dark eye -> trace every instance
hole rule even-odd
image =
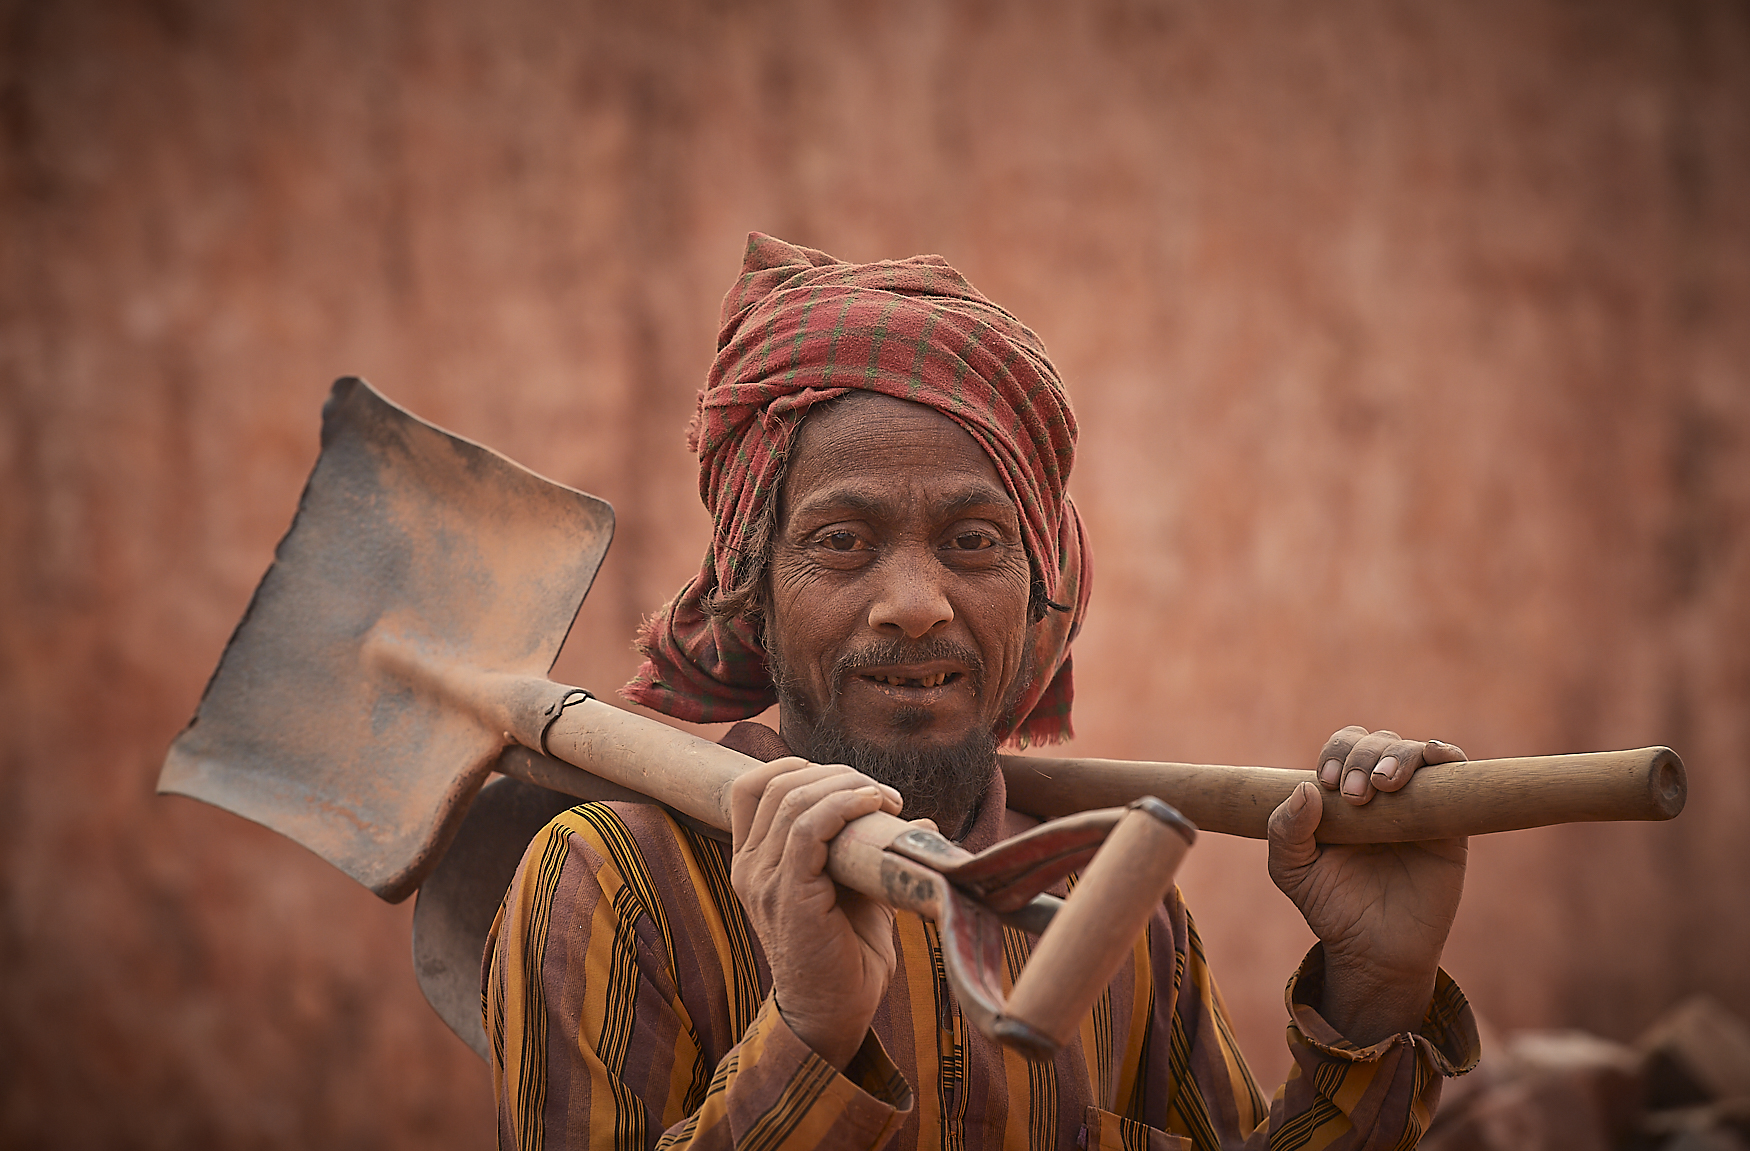
[[[952,541],[955,547],[960,550],[983,550],[994,546],[994,541],[981,533],[969,533],[958,534]]]
[[[821,543],[830,550],[845,551],[854,549],[858,542],[855,533],[848,531],[835,531],[821,538]]]

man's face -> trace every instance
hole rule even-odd
[[[953,808],[970,786],[974,802],[988,780],[996,725],[1027,684],[1030,570],[1016,510],[991,459],[963,428],[931,408],[870,393],[853,393],[812,413],[799,430],[785,481],[771,560],[766,641],[779,691],[781,731],[794,748],[812,758],[846,762],[845,749],[866,748],[929,771],[976,772],[977,778],[943,799]],[[956,810],[933,812],[930,797],[907,795],[909,816],[931,815],[952,835]],[[941,790],[926,779],[887,780],[897,787]],[[931,769],[932,757],[949,765]]]

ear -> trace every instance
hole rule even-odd
[[[1050,610],[1064,611],[1068,609],[1051,601],[1048,595],[1046,586],[1043,580],[1035,576],[1031,583],[1028,608],[1028,620],[1030,626],[1038,624],[1044,620]]]

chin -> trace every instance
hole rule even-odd
[[[954,745],[964,741],[974,730],[976,725],[963,722],[958,723],[945,719],[934,709],[926,707],[900,707],[888,716],[880,731],[870,737],[874,743],[889,742],[895,747],[908,746]]]
[[[959,839],[971,825],[996,769],[997,740],[990,727],[964,723],[949,727],[929,709],[902,708],[888,716],[875,733],[865,734],[852,730],[836,712],[830,710],[801,731],[788,727],[784,733],[793,750],[814,762],[843,763],[898,790],[904,798],[903,819],[931,818],[948,838]]]

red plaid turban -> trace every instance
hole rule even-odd
[[[701,496],[714,521],[714,538],[701,570],[681,593],[645,623],[638,640],[647,660],[621,695],[674,717],[703,723],[755,716],[776,701],[756,627],[745,618],[713,616],[705,606],[720,588],[735,588],[746,571],[748,536],[770,498],[796,426],[811,406],[860,389],[929,405],[960,424],[989,453],[1020,513],[1021,528],[1034,579],[1057,606],[1032,628],[1035,676],[1003,738],[1037,744],[1069,738],[1072,689],[1069,647],[1086,609],[1091,561],[1078,515],[1063,490],[1073,463],[1076,423],[1055,370],[1037,337],[936,255],[857,266],[756,233],[750,235],[742,275],[725,299],[716,356],[688,440],[701,458]]]

